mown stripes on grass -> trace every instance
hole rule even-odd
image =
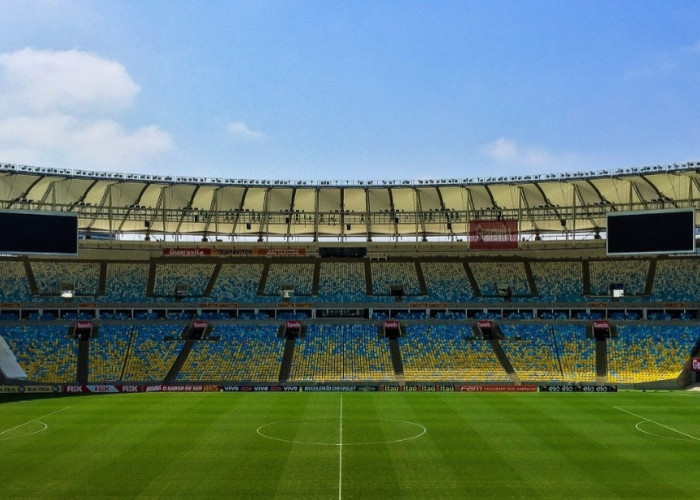
[[[419,393],[145,394],[90,396],[19,401],[5,396],[0,405],[0,430],[17,434],[26,422],[42,420],[47,430],[0,441],[0,480],[3,498],[140,497],[330,498],[391,498],[550,497],[625,498],[695,497],[698,493],[695,478],[700,442],[675,432],[641,432],[639,416],[694,438],[700,438],[699,395],[677,392],[623,392],[615,394],[423,394]],[[265,438],[256,431],[264,425],[284,440]],[[412,436],[417,425],[426,430],[418,436]]]

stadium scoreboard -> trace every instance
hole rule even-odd
[[[695,211],[691,209],[673,209],[668,210],[607,213],[607,255],[659,254],[690,253],[695,251]]]
[[[15,254],[37,254],[78,255],[78,218],[77,214],[57,212],[48,212],[0,210],[0,252]]]

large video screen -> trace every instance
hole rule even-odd
[[[695,213],[693,209],[638,212],[607,213],[607,254],[612,255],[623,255],[656,253],[661,254],[695,252]]]
[[[78,255],[78,219],[77,214],[72,214],[52,212],[0,211],[0,253],[29,254],[45,254]]]

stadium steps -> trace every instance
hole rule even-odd
[[[514,383],[519,384],[520,380],[515,371],[512,365],[504,352],[499,340],[496,338],[490,338],[489,341],[496,356],[502,367],[508,376]]]
[[[607,379],[607,345],[606,340],[596,340],[596,345],[595,349],[596,357],[596,380],[600,383],[604,383]]]
[[[366,259],[364,265],[365,263],[364,272],[365,276],[366,294],[368,296],[374,295],[370,260]]]
[[[104,296],[106,292],[107,270],[107,262],[101,262],[100,265],[99,275],[98,282],[97,296]]]
[[[284,382],[288,381],[291,373],[292,364],[293,362],[296,338],[292,337],[286,339],[285,346],[281,366],[280,365],[279,380],[280,382]]]
[[[78,343],[78,354],[77,365],[76,380],[78,384],[84,385],[88,383],[89,365],[89,349],[90,341],[89,339],[81,340],[75,339]]]
[[[591,292],[590,271],[590,264],[588,260],[582,260],[582,288],[583,288],[582,292],[584,296],[589,296]]]
[[[422,267],[418,259],[415,262],[415,268],[420,290],[420,294],[423,296],[427,296],[428,292],[424,274],[423,273]]]
[[[477,281],[474,276],[470,267],[466,260],[463,264],[464,269],[472,290],[474,297],[478,297],[482,296],[480,288]]]
[[[154,293],[156,274],[157,270],[155,261],[151,260],[149,267],[148,277],[147,281],[146,294],[148,297],[152,297]]]
[[[134,326],[131,326],[128,333],[128,342],[125,354],[124,355],[122,366],[120,372],[120,380],[123,381],[125,376],[126,369],[128,365],[129,358],[131,353],[135,335]]]
[[[389,339],[389,344],[392,363],[393,369],[394,367],[394,372],[398,379],[404,376],[404,372],[401,353],[399,346],[398,340],[394,338],[395,339]]]
[[[316,296],[319,294],[320,272],[320,259],[316,259],[314,264],[312,280],[312,286],[311,295]]]
[[[657,265],[657,259],[650,259],[646,282],[645,283],[644,294],[648,297],[652,295]]]
[[[560,353],[561,351],[559,345],[559,341],[557,337],[556,332],[553,326],[549,325],[548,329],[551,336],[551,339],[553,343],[553,352],[555,353],[556,357],[557,364],[559,368],[559,375],[563,381],[564,378],[564,373],[562,361]]]
[[[263,267],[258,287],[257,294],[259,296],[265,295],[265,290],[270,268],[270,262],[264,262]]]
[[[531,266],[529,261],[523,262],[527,281],[531,296],[536,297],[539,295],[534,277]]]
[[[176,379],[182,367],[186,361],[189,355],[192,350],[195,341],[191,340],[186,340],[181,350],[165,378],[164,383],[168,384],[173,383]]]
[[[35,295],[40,295],[40,291],[37,284],[30,261],[27,255],[23,257],[23,262],[27,278],[28,283],[32,294]]]
[[[213,271],[209,281],[203,293],[204,297],[209,297],[218,279],[218,277],[221,271],[222,265],[221,263],[217,263]]]

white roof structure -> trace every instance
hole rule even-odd
[[[173,177],[138,174],[118,174],[0,164],[0,208],[9,210],[62,211],[79,213],[79,230],[93,234],[123,235],[134,234],[271,239],[297,238],[311,241],[386,238],[408,239],[457,238],[468,235],[470,222],[481,220],[517,220],[520,235],[588,235],[605,230],[606,212],[697,207],[700,202],[700,161],[680,164],[588,172],[504,177],[389,181],[298,181]]]

